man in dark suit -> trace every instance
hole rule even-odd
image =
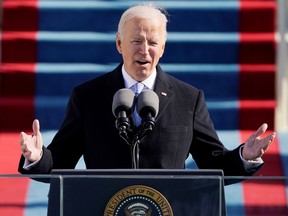
[[[19,168],[20,173],[50,173],[51,169],[73,169],[83,154],[87,169],[108,169],[131,168],[130,146],[120,137],[115,126],[115,118],[111,110],[114,94],[121,88],[131,88],[137,83],[142,83],[145,89],[153,90],[159,96],[159,112],[156,118],[156,125],[151,134],[144,137],[139,144],[139,168],[162,169],[184,169],[186,157],[191,153],[198,167],[204,169],[222,169],[225,175],[251,175],[263,165],[261,157],[275,138],[276,134],[272,133],[263,138],[259,137],[267,130],[267,125],[263,124],[255,133],[251,135],[245,143],[234,150],[230,151],[225,148],[219,139],[214,128],[208,112],[202,91],[169,75],[164,73],[158,63],[164,52],[167,34],[166,29],[167,19],[163,11],[153,6],[147,5],[143,6],[135,6],[125,11],[120,19],[116,41],[117,50],[123,56],[123,62],[115,70],[100,77],[91,80],[74,88],[70,98],[65,119],[51,144],[46,149],[43,145],[40,129],[40,125],[38,120],[33,121],[33,135],[28,135],[22,131],[20,135],[20,147],[23,154],[20,161]],[[134,131],[137,127],[131,114],[130,119],[131,127]]]

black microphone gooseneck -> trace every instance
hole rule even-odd
[[[159,107],[159,99],[157,95],[154,91],[150,90],[143,90],[139,95],[137,99],[137,103],[136,105],[137,111],[142,120],[140,125],[137,129],[132,141],[134,148],[134,155],[136,163],[136,167],[139,168],[139,145],[141,140],[147,135],[151,133],[154,128],[156,124],[156,123],[155,119],[158,113]]]

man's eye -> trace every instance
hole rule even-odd
[[[157,42],[153,41],[149,42],[149,44],[153,46],[157,46],[159,44]]]
[[[135,44],[140,44],[142,42],[139,40],[133,40],[132,43]]]

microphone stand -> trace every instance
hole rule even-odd
[[[139,169],[139,157],[140,159],[139,152],[140,152],[139,145],[141,141],[146,135],[150,134],[155,126],[155,119],[150,114],[145,118],[144,118],[140,127],[138,127],[136,132],[133,138],[131,148],[132,164],[132,168],[135,169]]]
[[[132,168],[135,169],[139,169],[139,156],[140,148],[139,150],[140,139],[139,141],[137,134],[135,137],[134,135],[133,141],[131,146],[131,150],[132,164]]]
[[[120,137],[130,146],[131,157],[132,161],[132,168],[135,169],[139,169],[139,147],[140,141],[138,132],[137,130],[135,134],[134,135],[132,130],[129,130],[130,126],[129,119],[126,117],[119,117],[116,121],[116,128],[118,128],[118,132]],[[143,138],[143,135],[140,137]],[[132,135],[133,133],[133,137]]]
[[[139,169],[139,157],[140,159],[139,152],[140,152],[139,145],[142,139],[147,135],[151,133],[156,123],[154,117],[152,117],[150,113],[143,119],[142,120],[142,124],[136,129],[136,133],[132,136],[133,132],[130,128],[130,126],[129,119],[124,115],[120,115],[118,119],[116,121],[116,128],[118,128],[118,132],[120,137],[130,146],[130,149],[132,161],[132,168],[135,169]]]
[[[131,143],[130,148],[132,160],[132,168],[135,169],[139,169],[139,157],[140,159],[139,152],[140,152],[139,145],[141,141],[141,139],[145,137],[148,133],[145,131],[144,131],[142,126],[140,127],[139,127],[134,136]]]
[[[129,145],[131,145],[130,142],[129,134],[128,134],[130,126],[130,124],[129,120],[126,116],[124,112],[124,114],[120,112],[119,115],[119,116],[116,120],[115,124],[117,129],[118,129],[119,136]]]

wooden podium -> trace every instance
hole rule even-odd
[[[148,170],[53,170],[52,174],[60,177],[58,178],[51,178],[50,185],[48,211],[48,216],[77,216],[81,215],[90,216],[146,216],[188,216],[195,215],[200,216],[226,215],[226,210],[224,193],[223,172],[220,170]]]

